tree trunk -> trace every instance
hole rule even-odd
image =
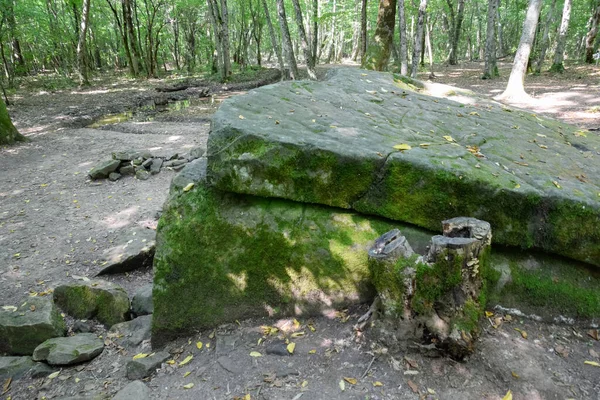
[[[20,42],[17,36],[16,23],[16,19],[14,13],[14,0],[8,0],[6,3],[7,8],[6,13],[6,18],[8,26],[10,36],[11,40],[11,58],[13,62],[19,68],[15,68],[17,75],[25,72],[25,63],[21,48]]]
[[[551,71],[560,73],[564,72],[564,64],[563,64],[566,39],[569,23],[571,11],[571,0],[564,0],[564,4],[561,22],[557,39],[557,44],[553,64],[550,69]]]
[[[367,49],[367,0],[362,0],[361,5],[361,17],[360,40],[360,49],[361,65],[364,65],[366,63]]]
[[[221,9],[222,37],[222,41],[221,45],[222,47],[223,67],[223,71],[224,79],[228,79],[232,72],[231,69],[230,51],[229,44],[229,28],[228,13],[227,0],[221,0]]]
[[[482,79],[491,79],[499,75],[496,63],[496,49],[495,26],[495,19],[497,15],[498,0],[489,0],[488,4],[487,21],[487,26],[485,50],[485,64]]]
[[[547,14],[541,41],[540,46],[540,52],[539,57],[537,61],[535,69],[535,73],[537,74],[541,73],[541,69],[545,58],[549,42],[549,29],[552,24],[555,12],[556,0],[552,0],[552,2]]]
[[[290,68],[290,77],[293,81],[298,78],[298,69],[292,43],[290,36],[284,4],[283,0],[277,0],[278,18],[282,37],[282,41],[284,53]]]
[[[262,3],[271,40],[272,46],[277,56],[279,67],[282,73],[282,79],[284,76],[284,72],[285,68],[282,55],[281,48],[279,45],[275,32],[270,16],[266,1],[267,0],[262,0]]]
[[[598,28],[600,24],[600,5],[598,5],[594,11],[591,20],[590,24],[590,28],[586,36],[585,41],[585,62],[590,64],[594,62],[593,56],[594,52],[594,43],[598,32]]]
[[[422,45],[424,33],[424,22],[427,5],[427,0],[420,0],[420,4],[419,8],[417,26],[416,34],[414,40],[412,59],[411,77],[415,78],[417,76],[419,59],[422,51]]]
[[[427,22],[425,25],[426,32],[425,33],[425,43],[427,51],[429,62],[430,68],[430,72],[429,79],[434,79],[435,77],[434,70],[433,51],[430,38],[430,32],[433,28],[433,24],[431,24],[431,28],[430,30],[429,25]]]
[[[403,75],[407,75],[408,69],[408,62],[407,39],[406,23],[405,10],[405,0],[398,0],[398,13],[399,25],[400,47],[400,60],[401,68],[400,73]]]
[[[11,120],[6,107],[4,101],[0,100],[0,145],[7,145],[12,144],[16,142],[23,142],[28,139],[21,135],[14,126]]]
[[[337,8],[337,1],[333,0],[332,13],[331,29],[329,34],[329,38],[325,52],[326,56],[326,63],[329,64],[333,56],[334,45],[336,38]]]
[[[462,24],[464,17],[464,12],[465,0],[458,0],[458,5],[456,17],[453,28],[450,45],[451,47],[449,58],[449,65],[456,65],[457,63],[458,48]],[[450,6],[452,4],[449,2]]]
[[[123,0],[123,12],[125,28],[128,36],[131,53],[131,61],[133,73],[134,76],[138,76],[140,72],[140,53],[138,49],[136,37],[133,24],[132,13],[131,7],[130,0]]]
[[[79,82],[81,86],[85,86],[89,85],[87,67],[85,57],[86,59],[86,40],[87,32],[89,24],[89,18],[90,0],[83,0],[80,32],[79,33],[79,38],[77,48],[77,70],[78,74]]]
[[[378,12],[377,25],[371,46],[369,46],[365,64],[363,64],[363,68],[373,69],[378,71],[382,71],[386,70],[390,59],[391,46],[393,42],[393,35],[395,26],[396,0],[380,0]]]
[[[313,0],[312,11],[312,48],[311,46],[312,52],[312,57],[315,67],[318,62],[318,35],[319,31],[318,29],[319,7],[319,0]]]
[[[505,46],[504,41],[503,26],[500,11],[501,0],[497,0],[496,9],[497,36],[498,40],[498,45],[496,49],[497,53],[497,57],[503,57],[505,54]]]
[[[516,53],[508,83],[506,89],[498,98],[508,100],[512,99],[517,100],[525,99],[529,96],[525,93],[524,86],[524,82],[528,60],[532,45],[542,3],[542,0],[530,0],[517,53]]]
[[[310,50],[305,29],[303,20],[302,11],[300,7],[299,0],[292,0],[293,5],[295,12],[296,19],[301,45],[307,66],[307,71],[310,79],[317,80],[317,76],[315,70],[315,63]]]

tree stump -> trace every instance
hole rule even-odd
[[[472,218],[461,217],[443,221],[443,234],[432,237],[428,252],[424,257],[414,253],[410,245],[398,230],[390,231],[379,238],[369,252],[369,264],[375,285],[380,295],[385,317],[398,318],[400,323],[418,323],[425,327],[422,340],[435,346],[456,359],[461,359],[472,353],[480,331],[478,323],[485,305],[486,289],[482,271],[489,267],[488,263],[491,240],[491,228],[489,223]]]

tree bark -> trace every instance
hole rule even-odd
[[[81,86],[85,86],[89,85],[88,74],[86,60],[86,40],[87,32],[89,24],[89,18],[90,0],[83,0],[81,22],[79,37],[77,48],[77,70],[78,74],[79,82]]]
[[[266,0],[262,0],[262,3],[265,15],[270,36],[273,49],[277,56],[279,67],[282,73],[282,79],[284,76],[284,72],[285,68],[282,55],[281,48],[279,45],[275,32],[269,12],[267,5]]]
[[[413,52],[412,57],[412,62],[411,77],[415,78],[417,76],[419,59],[422,51],[422,45],[424,33],[424,22],[427,5],[427,0],[420,0],[420,4],[419,8],[417,26],[416,34],[414,40]]]
[[[228,79],[232,72],[231,67],[230,53],[229,42],[229,22],[227,0],[221,0],[221,9],[222,31],[222,43],[223,71],[224,79]]]
[[[594,62],[593,56],[594,52],[594,45],[600,23],[600,3],[594,11],[591,20],[590,24],[590,28],[586,36],[585,41],[585,62],[590,64]]]
[[[366,63],[367,49],[367,0],[362,0],[361,5],[361,17],[360,40],[360,49],[361,65],[364,65]]]
[[[298,31],[302,48],[307,66],[307,71],[310,79],[317,80],[317,76],[315,70],[315,62],[312,55],[308,42],[303,20],[302,11],[298,0],[292,0],[293,6],[295,11],[295,15],[298,28]]]
[[[566,42],[566,37],[568,29],[571,11],[571,0],[564,0],[564,3],[562,17],[558,35],[557,38],[557,44],[553,64],[550,69],[551,71],[560,73],[564,72],[564,54]]]
[[[552,24],[554,16],[556,4],[556,0],[552,0],[552,2],[547,14],[541,41],[540,46],[540,53],[535,68],[535,73],[537,74],[541,73],[541,69],[545,58],[549,42],[549,29]]]
[[[131,5],[130,0],[123,0],[123,12],[125,28],[128,36],[131,53],[131,60],[133,72],[133,76],[138,76],[140,72],[140,52],[137,45],[137,42],[133,24],[132,13]]]
[[[462,23],[464,18],[464,14],[465,0],[458,0],[458,5],[457,9],[456,18],[454,22],[450,45],[451,47],[448,63],[451,65],[456,65],[458,56],[458,48]],[[452,6],[452,2],[448,1],[449,6]]]
[[[389,62],[391,50],[391,46],[393,42],[393,35],[395,26],[396,0],[380,0],[379,3],[377,25],[371,46],[369,46],[365,64],[363,64],[363,68],[373,69],[379,71],[386,70]]]
[[[513,99],[516,100],[523,99],[528,97],[524,89],[524,82],[528,60],[532,45],[542,3],[542,0],[530,0],[517,53],[516,53],[508,83],[506,89],[498,98],[505,100]]]
[[[293,81],[298,78],[298,69],[292,43],[290,36],[284,4],[283,0],[277,0],[278,19],[282,36],[282,40],[284,53],[290,68],[290,77]]]
[[[407,75],[408,69],[408,62],[407,39],[406,23],[405,10],[405,0],[398,0],[398,12],[399,26],[400,48],[400,60],[401,68],[400,73],[403,75]]]
[[[497,15],[498,0],[489,0],[488,3],[486,40],[485,49],[485,64],[482,79],[491,79],[499,75],[496,63],[496,49],[495,26],[495,19]]]
[[[8,145],[12,144],[16,142],[23,142],[28,139],[21,135],[14,126],[11,120],[6,107],[4,101],[0,100],[0,145]]]
[[[319,8],[319,0],[313,0],[312,11],[312,57],[315,66],[318,62],[318,32],[319,32],[318,28]]]

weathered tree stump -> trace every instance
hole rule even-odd
[[[491,228],[489,223],[472,218],[461,217],[443,221],[443,236],[439,235],[432,238],[428,253],[424,256],[416,255],[406,240],[398,230],[390,231],[379,238],[369,252],[369,264],[375,285],[381,298],[385,317],[398,318],[401,323],[421,324],[424,328],[422,340],[432,343],[455,359],[461,359],[473,352],[475,342],[479,335],[478,321],[482,314],[485,303],[486,290],[482,272],[488,267],[488,257],[491,241]]]

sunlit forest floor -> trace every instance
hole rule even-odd
[[[94,164],[110,157],[112,151],[147,150],[159,155],[186,154],[194,146],[206,146],[211,118],[224,98],[244,92],[243,85],[207,83],[213,96],[202,98],[190,94],[164,104],[155,89],[202,77],[170,77],[166,79],[134,80],[115,74],[97,76],[90,88],[79,89],[71,83],[32,77],[8,97],[12,101],[9,111],[18,129],[33,141],[0,150],[0,305],[18,305],[32,293],[39,293],[78,276],[93,277],[107,260],[131,241],[152,237],[174,171],[164,171],[143,182],[128,176],[116,182],[89,180],[85,175]],[[502,399],[510,388],[516,400],[559,399],[569,398],[598,400],[600,385],[597,368],[583,364],[585,360],[599,361],[600,345],[578,327],[540,323],[530,319],[498,313],[492,318],[501,322],[496,329],[490,321],[482,321],[483,336],[474,355],[461,364],[445,358],[431,358],[416,346],[400,352],[374,345],[367,336],[357,337],[351,326],[365,310],[361,308],[311,320],[315,331],[298,338],[294,357],[269,356],[258,359],[248,356],[262,334],[260,325],[291,325],[290,321],[250,320],[224,326],[170,343],[167,347],[175,359],[192,353],[195,357],[187,366],[166,365],[147,382],[154,399],[363,399]],[[109,339],[103,353],[88,364],[63,369],[58,379],[20,379],[0,389],[0,399],[53,399],[67,396],[110,397],[128,383],[124,366],[136,352],[150,352],[148,341],[139,348],[125,351]],[[519,105],[588,128],[600,128],[600,67],[568,64],[564,75],[527,76],[525,87],[535,100]],[[435,81],[466,88],[490,97],[502,93],[509,75],[510,63],[500,62],[500,79],[481,81],[482,64],[473,62],[453,67],[435,66]],[[136,289],[153,281],[151,268],[107,278],[122,285],[132,297]],[[106,337],[106,329],[96,325],[95,332]],[[245,81],[258,81],[265,77],[259,74]],[[183,389],[189,382],[196,383],[192,390]],[[198,340],[206,343],[202,349],[195,347]],[[320,68],[321,75],[335,65]],[[300,319],[302,328],[310,321]],[[428,79],[426,71],[419,78]]]

